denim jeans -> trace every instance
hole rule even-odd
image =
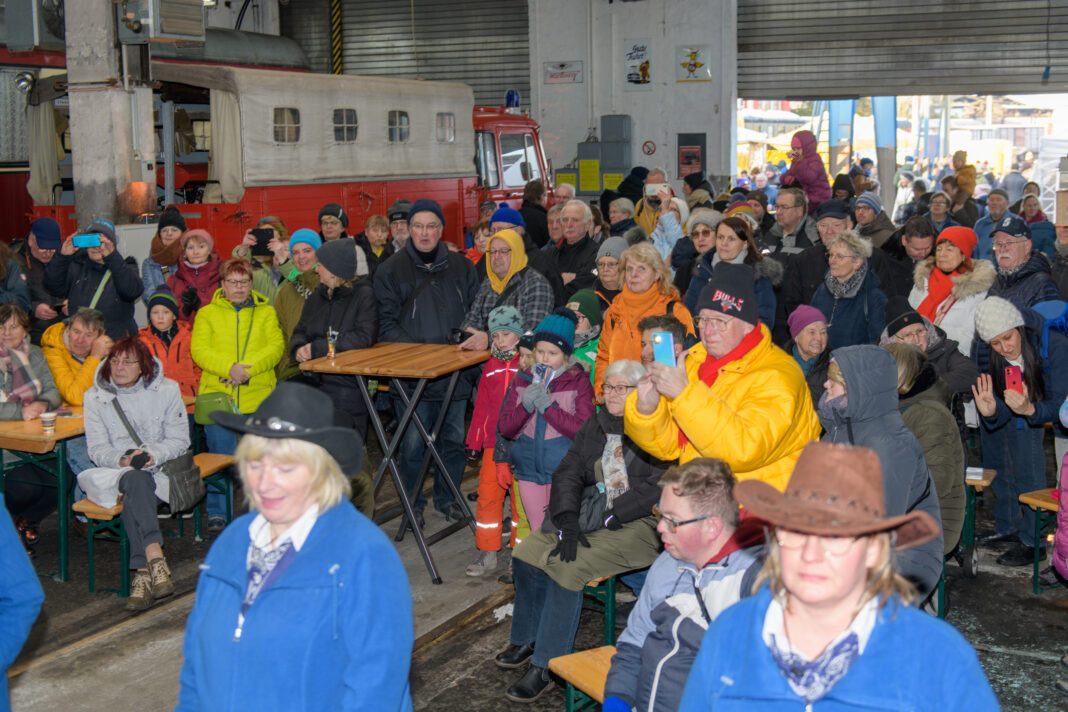
[[[449,403],[442,429],[436,442],[438,451],[448,470],[448,474],[458,489],[464,472],[465,456],[463,447],[466,400],[455,400]],[[401,478],[409,493],[415,485],[421,463],[427,448],[415,425],[409,422],[399,446],[396,458]],[[437,471],[433,458],[430,459],[430,468],[435,474],[433,494],[435,508],[440,512],[446,512],[454,501],[452,493]],[[429,433],[433,428],[443,403],[423,400],[416,408],[416,412]],[[414,510],[421,511],[425,510],[426,500],[421,490],[413,502]],[[399,399],[394,399],[394,407],[398,420],[402,417],[405,407]]]
[[[205,426],[205,437],[209,452],[221,454],[233,455],[236,449],[236,434],[219,425],[212,424]],[[225,518],[226,510],[226,496],[221,493],[215,493],[209,492],[206,496],[206,508],[209,519],[213,517]],[[232,498],[232,482],[228,477],[227,486],[230,492]]]
[[[513,572],[515,592],[510,642],[516,645],[535,644],[532,660],[534,666],[546,668],[550,659],[571,652],[581,613],[583,595],[582,591],[571,591],[562,587],[542,570],[517,559],[513,559]]]

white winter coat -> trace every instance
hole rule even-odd
[[[956,341],[960,352],[967,357],[971,358],[971,348],[975,332],[974,315],[978,306],[985,298],[996,277],[996,270],[990,261],[977,259],[972,261],[972,271],[961,274],[953,278],[954,287],[946,301],[956,299],[941,320],[933,322],[944,330],[948,338]],[[913,308],[917,308],[927,296],[928,279],[934,266],[933,256],[917,264],[914,271],[914,286],[910,293],[908,301]]]

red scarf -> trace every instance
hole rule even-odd
[[[933,323],[936,323],[936,314],[938,307],[946,298],[950,296],[954,285],[952,278],[967,271],[959,267],[951,273],[947,274],[934,266],[928,280],[928,294],[917,308],[917,312]]]
[[[698,373],[699,380],[711,387],[717,379],[721,368],[734,361],[739,360],[761,343],[763,335],[759,324],[744,337],[737,347],[721,358],[715,360],[711,355],[707,355],[705,361],[699,366]],[[678,436],[680,448],[685,448],[688,439],[680,427]]]

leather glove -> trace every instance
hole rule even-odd
[[[502,489],[509,490],[511,487],[514,480],[514,476],[510,466],[506,463],[496,463],[496,476],[498,484]]]
[[[182,311],[186,318],[190,316],[200,308],[201,302],[198,292],[194,287],[189,286],[182,292],[181,297]]]
[[[632,708],[631,705],[621,698],[614,696],[607,696],[602,703],[602,712],[632,712]]]
[[[609,530],[614,531],[619,531],[622,527],[622,523],[614,512],[608,512],[604,520],[604,527]]]
[[[584,534],[579,530],[577,513],[568,513],[559,517],[557,522],[558,528],[558,545],[549,553],[549,557],[559,555],[561,561],[566,563],[574,561],[577,557],[578,546],[580,542],[585,547],[589,549],[590,545]]]
[[[533,383],[524,389],[521,398],[521,402],[525,410],[529,413],[534,413],[536,409],[536,403],[539,398],[539,394],[547,396],[544,385],[540,383]]]

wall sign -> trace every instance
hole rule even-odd
[[[674,72],[676,82],[704,82],[711,81],[711,69],[710,65],[711,55],[710,45],[694,45],[692,46],[677,46]]]
[[[624,75],[624,88],[629,91],[652,91],[651,40],[647,38],[625,39],[623,49]]]
[[[543,63],[543,84],[572,84],[583,83],[583,61],[572,61],[570,62],[547,62]]]
[[[643,154],[648,156],[654,154],[656,150],[656,145],[653,141],[649,140],[642,143],[642,150]]]

